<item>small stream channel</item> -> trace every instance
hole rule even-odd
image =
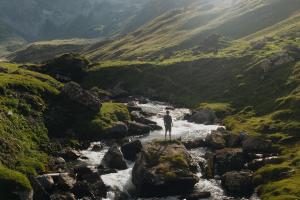
[[[216,125],[204,125],[192,123],[183,120],[184,114],[189,113],[189,109],[177,108],[169,112],[173,118],[173,126],[172,135],[173,139],[177,138],[181,138],[181,140],[192,140],[198,138],[205,138],[212,130],[216,130],[220,126]],[[101,176],[105,184],[106,185],[112,187],[107,196],[107,200],[114,200],[116,191],[120,191],[131,194],[134,194],[135,188],[131,181],[131,174],[134,163],[128,161],[128,169],[118,171],[118,173],[113,173]],[[206,192],[209,191],[211,194],[210,200],[215,200],[236,199],[226,195],[220,184],[220,180],[211,179],[209,180],[203,178],[199,167],[198,177],[199,175],[200,181],[195,185],[195,190]],[[151,120],[157,122],[158,125],[163,126],[163,116],[168,105],[160,102],[152,102],[145,104],[138,104],[146,113],[153,113],[153,116],[148,118]],[[106,146],[102,151],[98,152],[91,151],[94,142],[89,149],[80,152],[87,158],[81,161],[95,168],[99,165],[109,147]],[[148,135],[137,138],[144,143],[159,139],[164,139],[164,129],[159,131],[153,131]],[[203,157],[208,150],[205,148],[197,148],[189,151],[192,156],[196,159],[204,159]],[[163,200],[176,200],[180,198],[174,196],[173,197],[157,198],[152,198],[150,199]],[[255,194],[248,200],[260,200]],[[246,198],[242,199],[246,200]]]

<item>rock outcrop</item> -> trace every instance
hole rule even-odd
[[[273,150],[271,141],[260,139],[262,138],[254,137],[249,137],[243,141],[242,146],[244,152],[251,153],[269,153]]]
[[[142,144],[141,141],[137,140],[135,140],[135,141],[127,143],[123,145],[122,144],[121,150],[123,154],[125,159],[133,161],[135,161],[136,158],[138,153],[141,152],[142,148]]]
[[[180,195],[185,194],[192,191],[194,186],[200,179],[191,171],[192,167],[191,163],[193,163],[192,159],[185,147],[180,143],[175,141],[173,142],[154,142],[144,145],[142,150],[137,159],[133,169],[132,176],[132,182],[136,185],[139,196],[148,197],[157,196]]]
[[[65,84],[61,91],[63,96],[80,105],[84,106],[89,109],[98,113],[102,105],[100,99],[95,95],[92,93],[88,91],[83,89],[80,85],[74,82],[70,82]]]
[[[190,116],[185,117],[189,122],[193,122],[199,124],[211,125],[216,123],[217,121],[217,116],[216,116],[214,111],[207,109],[198,109],[193,111]]]
[[[112,127],[106,130],[109,136],[117,138],[119,137],[123,137],[127,135],[128,133],[128,126],[123,122],[119,122],[121,121],[114,123]]]
[[[151,131],[151,127],[147,125],[132,121],[129,121],[127,122],[128,126],[129,129],[128,130],[129,135],[141,135],[149,133]]]
[[[231,171],[233,172],[228,172],[223,175],[222,178],[222,184],[223,186],[230,195],[237,196],[248,196],[252,194],[254,189],[254,187],[252,183],[252,173],[248,172],[243,172]]]
[[[214,149],[221,149],[226,147],[226,141],[225,137],[222,133],[217,131],[213,131],[211,134],[207,135],[206,139],[205,137],[205,142],[206,142],[208,146]]]
[[[127,165],[125,160],[121,151],[117,145],[113,145],[108,151],[105,155],[102,161],[102,163],[104,166],[109,168],[122,170],[127,169]]]

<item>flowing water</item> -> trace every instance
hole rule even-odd
[[[219,126],[215,125],[204,125],[192,123],[183,120],[183,116],[187,113],[189,113],[188,109],[177,108],[169,111],[173,119],[172,138],[181,138],[181,140],[191,140],[197,138],[205,138],[212,130],[216,130]],[[131,194],[134,193],[135,188],[131,181],[131,174],[134,163],[128,161],[129,168],[125,170],[121,170],[116,173],[114,173],[101,176],[103,180],[106,185],[112,187],[108,193],[107,200],[113,200],[115,197],[116,191],[120,191]],[[208,200],[220,200],[231,199],[230,197],[226,196],[224,191],[220,185],[220,181],[213,179],[209,180],[201,178],[202,176],[200,170],[198,174],[200,180],[195,186],[195,190],[202,191],[207,191],[211,192],[211,196]],[[163,117],[165,113],[166,109],[168,105],[163,103],[157,102],[153,102],[145,104],[138,104],[145,112],[154,114],[153,116],[148,118],[151,120],[157,122],[158,125],[163,126]],[[106,146],[101,152],[95,152],[91,151],[91,148],[82,152],[84,156],[88,158],[85,162],[92,167],[97,167],[100,163],[108,149]],[[160,139],[164,139],[165,135],[164,130],[154,131],[148,135],[138,138],[143,142],[149,142],[153,140]],[[204,159],[202,158],[208,150],[203,148],[196,149],[190,150],[191,155],[196,159]],[[167,197],[163,198],[150,198],[157,200],[175,200],[180,199],[177,197]],[[249,200],[258,200],[255,194]]]

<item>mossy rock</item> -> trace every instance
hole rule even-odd
[[[2,166],[0,166],[0,193],[1,199],[17,200],[21,200],[18,194],[16,193],[29,193],[32,189],[29,181],[26,176],[17,171],[11,170]]]
[[[108,134],[108,130],[114,126],[117,122],[124,122],[130,120],[130,115],[128,109],[126,105],[121,103],[117,103],[105,102],[107,103],[103,103],[100,112],[91,118],[91,119],[83,121],[78,129],[84,134],[89,133],[88,137],[95,138],[113,138],[114,136],[115,135],[110,135]],[[124,133],[124,136],[126,136],[126,133]]]
[[[222,119],[226,116],[232,114],[234,110],[230,104],[228,103],[201,103],[200,105],[195,108],[198,109],[206,109],[213,110],[218,118]]]
[[[133,182],[137,187],[139,195],[147,197],[156,196],[181,195],[191,191],[193,187],[199,180],[195,173],[193,172],[192,163],[192,159],[185,147],[178,141],[156,141],[144,145],[142,151],[137,159],[133,169]]]

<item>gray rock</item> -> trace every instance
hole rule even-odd
[[[129,121],[127,122],[128,126],[129,129],[128,132],[130,135],[141,135],[149,133],[151,131],[151,127],[147,125],[132,121]]]
[[[59,157],[60,156],[64,159],[68,161],[73,161],[78,159],[81,155],[79,151],[69,148],[68,148],[66,149],[65,149],[61,152],[58,153]],[[62,159],[61,162],[63,162]]]
[[[107,188],[104,184],[101,178],[100,180],[94,183],[91,183],[87,181],[80,181],[75,184],[72,190],[73,193],[79,198],[89,197],[93,199],[103,199],[100,197],[105,197],[107,192]]]
[[[212,131],[211,134],[207,135],[206,139],[205,137],[205,142],[206,142],[208,146],[214,149],[221,149],[226,147],[226,140],[225,135],[217,131]]]
[[[216,174],[221,175],[225,173],[226,172],[236,170],[241,170],[244,166],[245,160],[242,149],[238,148],[234,149],[228,148],[224,148],[226,149],[217,150],[215,154],[214,161],[214,172],[215,170]]]
[[[107,130],[108,136],[109,137],[123,137],[127,135],[128,131],[128,126],[123,122],[116,122],[112,127]]]
[[[97,152],[101,151],[103,148],[104,147],[100,144],[97,144],[93,145],[93,146],[91,150]]]
[[[271,141],[264,140],[260,138],[256,137],[249,137],[243,141],[242,146],[244,152],[251,153],[270,153],[272,150],[272,145]]]
[[[41,187],[47,191],[49,192],[54,188],[54,184],[55,184],[53,179],[52,176],[45,174],[47,175],[43,175],[35,177],[35,180],[39,183],[40,187]]]
[[[72,101],[86,107],[91,110],[97,112],[99,112],[102,105],[100,100],[97,96],[92,93],[88,91],[83,89],[80,85],[74,82],[70,82],[65,84],[61,91],[64,96],[68,98]]]
[[[182,195],[192,191],[195,185],[199,180],[197,176],[192,172],[191,168],[190,163],[192,163],[192,159],[185,147],[181,144],[177,143],[171,143],[167,144],[156,142],[152,142],[144,145],[142,150],[137,159],[133,168],[132,175],[132,180],[134,184],[137,188],[138,195],[142,197],[156,197],[172,195]],[[170,161],[176,157],[180,157],[180,161]]]
[[[69,190],[73,188],[76,182],[76,181],[72,176],[71,174],[66,173],[62,173],[58,175],[57,185],[60,189],[65,190]]]
[[[183,141],[184,146],[188,149],[198,148],[201,147],[205,147],[206,145],[206,143],[204,139],[194,139],[196,140]]]
[[[117,145],[113,145],[108,151],[105,155],[102,161],[102,164],[106,167],[114,169],[122,170],[127,169],[127,165],[122,153]]]
[[[135,141],[128,143],[124,144],[121,148],[121,150],[123,154],[125,159],[133,161],[135,161],[136,158],[138,153],[141,152],[142,148],[142,144],[140,140],[135,140]]]
[[[228,172],[222,176],[222,184],[223,186],[230,195],[242,197],[244,196],[248,196],[252,194],[254,190],[254,187],[252,183],[252,173],[248,172],[243,172],[231,171],[233,172]]]
[[[197,110],[193,111],[191,115],[188,119],[189,122],[194,122],[194,123],[210,125],[215,124],[217,120],[217,118],[214,111],[210,110],[206,109],[208,110]]]

